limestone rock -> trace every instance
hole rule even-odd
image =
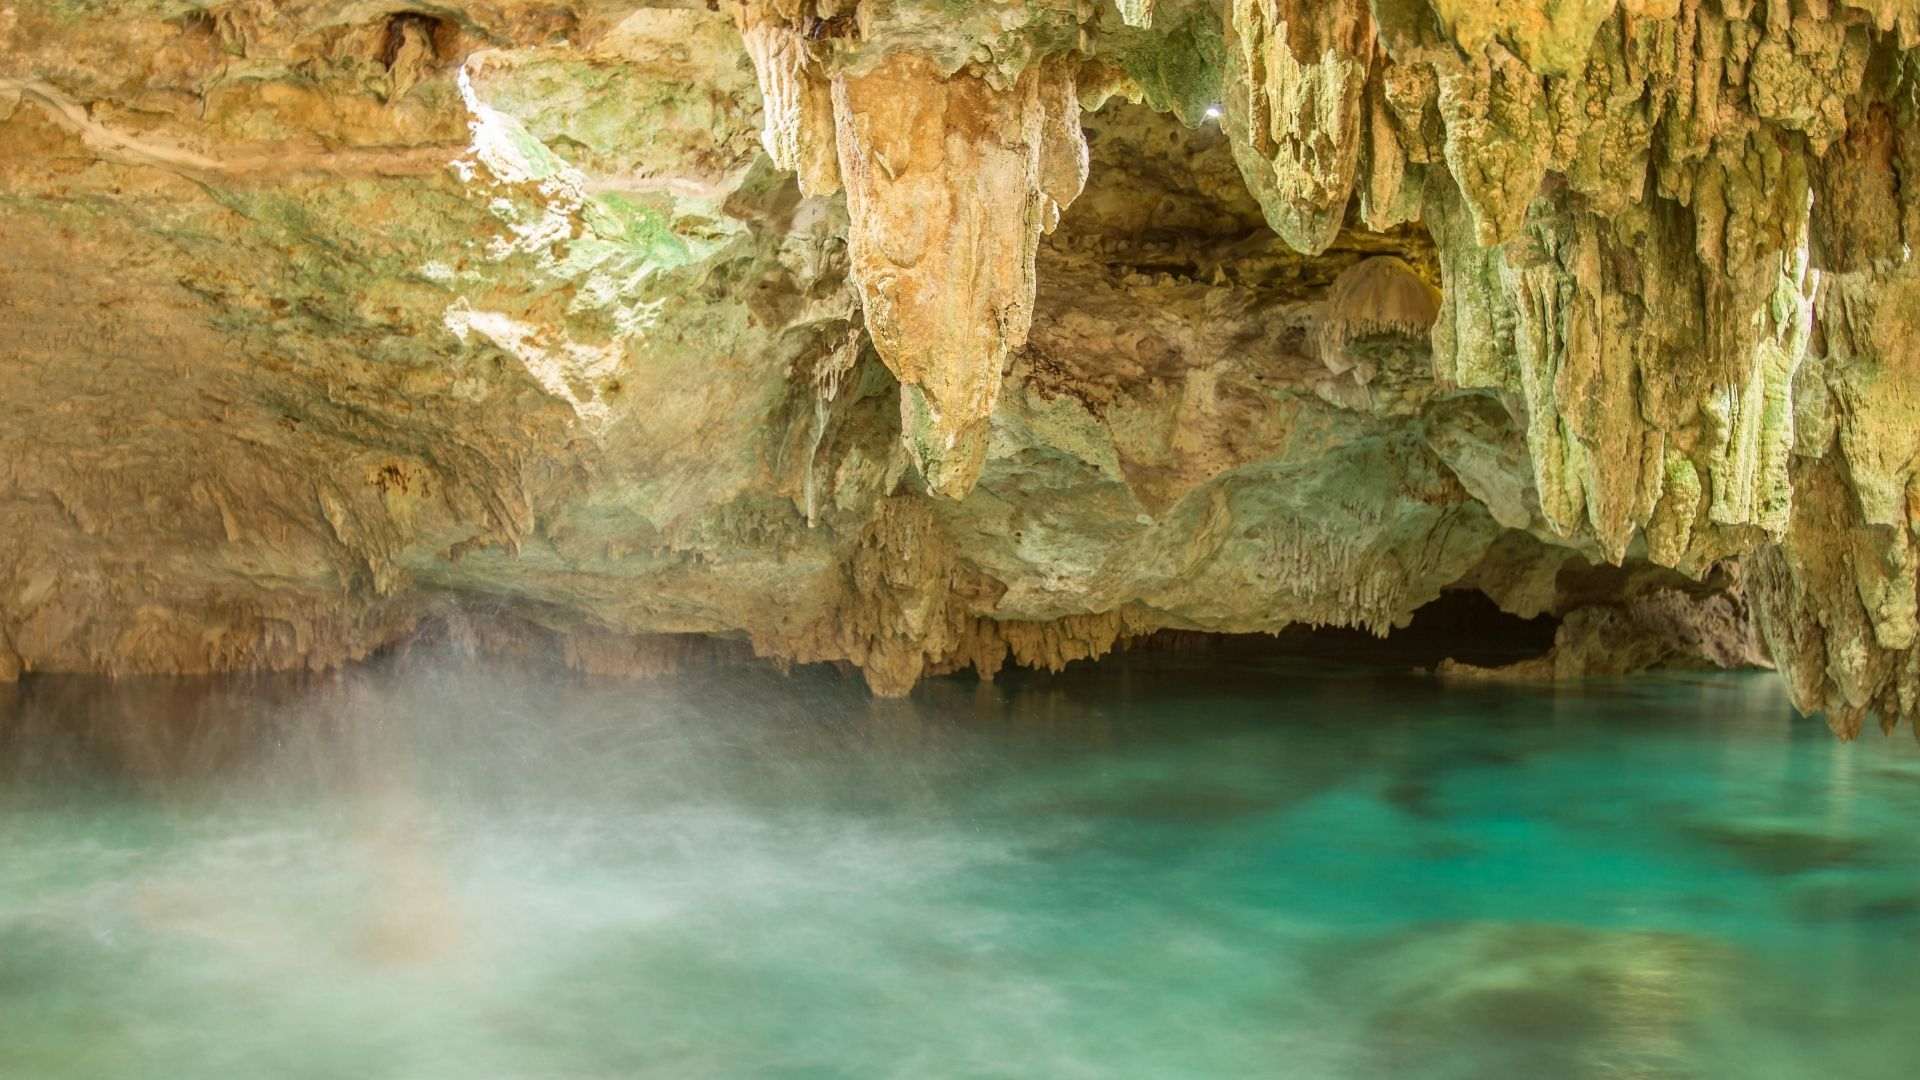
[[[1920,16],[1904,4],[1727,4],[1688,0],[1283,0],[952,3],[947,0],[731,0],[721,5],[497,0],[401,10],[330,0],[173,5],[25,0],[0,14],[0,681],[39,671],[170,672],[330,666],[456,623],[496,647],[527,641],[585,670],[647,672],[685,661],[690,635],[785,661],[849,662],[886,694],[933,673],[1085,658],[1156,630],[1268,632],[1303,623],[1391,629],[1447,589],[1478,588],[1507,607],[1561,618],[1560,675],[1691,656],[1756,661],[1737,638],[1756,619],[1801,708],[1824,711],[1841,734],[1920,716],[1920,464],[1913,247],[1920,228]]]
[[[1155,0],[1116,0],[1116,5],[1124,22],[1129,26],[1149,29],[1153,23]]]
[[[1025,343],[1032,319],[1037,244],[1086,183],[1087,159],[1071,72],[1054,63],[1028,70],[1008,89],[998,89],[981,76],[962,72],[944,77],[928,59],[896,53],[868,72],[836,75],[832,91],[850,222],[849,257],[875,346],[901,383],[901,429],[911,456],[932,490],[957,498],[972,490],[986,452],[987,431],[1009,355]]]
[[[736,23],[755,70],[762,101],[762,144],[775,167],[795,172],[803,195],[830,195],[840,188],[830,85],[820,62],[810,54],[807,37],[794,18],[797,12],[781,13],[773,3],[740,3],[734,9]]]
[[[1920,383],[1907,342],[1915,331],[1916,280],[1905,275],[1840,275],[1828,285],[1823,354],[1811,360],[1827,393],[1816,399],[1834,412],[1827,442],[1813,442],[1791,465],[1795,502],[1783,542],[1763,548],[1755,559],[1756,594],[1771,648],[1788,674],[1797,705],[1825,713],[1837,734],[1851,739],[1871,713],[1888,729],[1920,708],[1920,662],[1915,648],[1920,562],[1916,558],[1915,532],[1920,523],[1920,434],[1912,419],[1920,401]]]
[[[1298,0],[1233,0],[1228,23],[1234,58],[1229,67],[1228,91],[1234,103],[1233,124],[1245,137],[1236,141],[1242,168],[1276,231],[1299,251],[1316,255],[1328,246],[1342,223],[1353,190],[1360,153],[1366,76],[1373,47],[1371,16],[1364,0],[1315,3]]]

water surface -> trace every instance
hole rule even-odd
[[[1061,677],[938,681],[904,702],[871,702],[855,683],[825,674],[725,673],[663,685],[601,682],[414,660],[311,681],[99,682],[42,678],[0,695],[0,1076],[46,1078],[606,1078],[640,1076],[1432,1077],[1911,1077],[1920,1059],[1920,751],[1906,735],[1843,746],[1792,713],[1771,676],[1677,675],[1558,691],[1456,686],[1316,662],[1204,658],[1107,663]]]

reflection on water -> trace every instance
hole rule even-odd
[[[1559,692],[1466,687],[1281,661],[1133,660],[1059,678],[936,682],[904,702],[873,702],[845,679],[736,673],[672,685],[599,683],[416,661],[322,678],[191,682],[36,680],[0,694],[0,1077],[419,1078],[698,1076],[1908,1077],[1920,1051],[1920,751],[1906,738],[1843,747],[1790,713],[1772,678],[1678,676]]]

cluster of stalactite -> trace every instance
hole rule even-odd
[[[1435,377],[1442,385],[1496,391],[1524,423],[1539,509],[1553,531],[1617,561],[1632,554],[1699,575],[1723,559],[1749,556],[1767,636],[1803,707],[1826,711],[1847,735],[1872,711],[1889,723],[1920,710],[1914,539],[1920,528],[1920,384],[1905,371],[1916,337],[1909,251],[1920,217],[1920,7],[1894,0],[1605,0],[1487,4],[1479,0],[1219,0],[1221,115],[1243,175],[1277,234],[1303,253],[1323,251],[1344,226],[1379,230],[1422,221],[1439,247],[1442,296],[1432,334]],[[766,96],[766,148],[812,192],[847,187],[854,273],[877,350],[902,383],[903,436],[934,492],[963,495],[975,479],[1003,365],[1029,331],[1036,241],[1085,182],[1075,80],[1096,77],[1099,30],[1150,27],[1173,6],[1121,0],[1115,12],[1069,4],[1082,32],[1069,48],[958,66],[884,45],[893,4],[747,0],[738,16]],[[1000,24],[1045,26],[1051,5],[1027,4]]]
[[[1763,627],[1802,707],[1824,711],[1845,736],[1872,710],[1889,726],[1920,705],[1913,646],[1915,597],[1912,380],[1900,371],[1912,330],[1901,310],[1920,181],[1912,47],[1920,40],[1920,11],[1826,3],[1314,4],[1253,0],[1235,5],[1229,33],[1243,44],[1230,71],[1244,169],[1280,235],[1299,246],[1323,243],[1344,210],[1378,228],[1417,214],[1441,250],[1444,301],[1433,339],[1437,377],[1510,395],[1524,417],[1539,506],[1556,533],[1595,542],[1614,561],[1633,553],[1696,573],[1729,556],[1750,555]]]
[[[1555,671],[1607,669],[1606,655],[1693,649],[1666,625],[1758,622],[1798,701],[1845,733],[1920,715],[1920,372],[1908,372],[1920,330],[1920,0],[718,0],[717,4],[449,0],[412,11],[331,0],[96,5],[44,0],[0,8],[0,393],[14,410],[0,427],[0,682],[31,671],[176,672],[343,664],[469,605],[519,614],[581,671],[657,672],[686,660],[683,635],[732,634],[776,660],[851,662],[884,694],[957,667],[1057,666],[1162,627],[1248,633],[1310,622],[1386,630],[1451,586],[1565,618]],[[1554,576],[1575,558],[1658,574],[1660,600],[1563,596]]]
[[[944,70],[936,59],[909,51],[890,52],[858,68],[830,69],[825,60],[836,23],[860,14],[804,0],[740,3],[735,15],[763,90],[765,147],[776,165],[796,171],[807,194],[846,190],[852,270],[873,344],[900,382],[903,439],[930,487],[948,496],[963,497],[977,481],[986,451],[987,429],[1010,353],[1025,344],[1032,319],[1037,244],[1083,188],[1089,170],[1073,66],[1065,57],[1044,56],[1010,78],[969,70]],[[875,32],[865,25],[854,28],[863,38]]]

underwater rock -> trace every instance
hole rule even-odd
[[[1835,829],[1825,822],[1788,819],[1742,818],[1691,822],[1685,828],[1690,835],[1763,875],[1788,877],[1830,870],[1856,868],[1873,863],[1874,842],[1870,838]]]
[[[1332,992],[1367,1004],[1367,1060],[1353,1063],[1363,1073],[1401,1073],[1415,1068],[1445,1076],[1491,1071],[1503,1075],[1590,1075],[1619,1068],[1655,1074],[1686,1070],[1683,1047],[1705,1015],[1703,1004],[1724,991],[1742,963],[1739,954],[1724,943],[1685,934],[1640,930],[1614,930],[1541,923],[1444,923],[1417,927],[1345,948],[1337,971],[1327,976]],[[1486,1055],[1470,1062],[1455,1056],[1461,1044]],[[1368,987],[1365,995],[1345,989]]]

